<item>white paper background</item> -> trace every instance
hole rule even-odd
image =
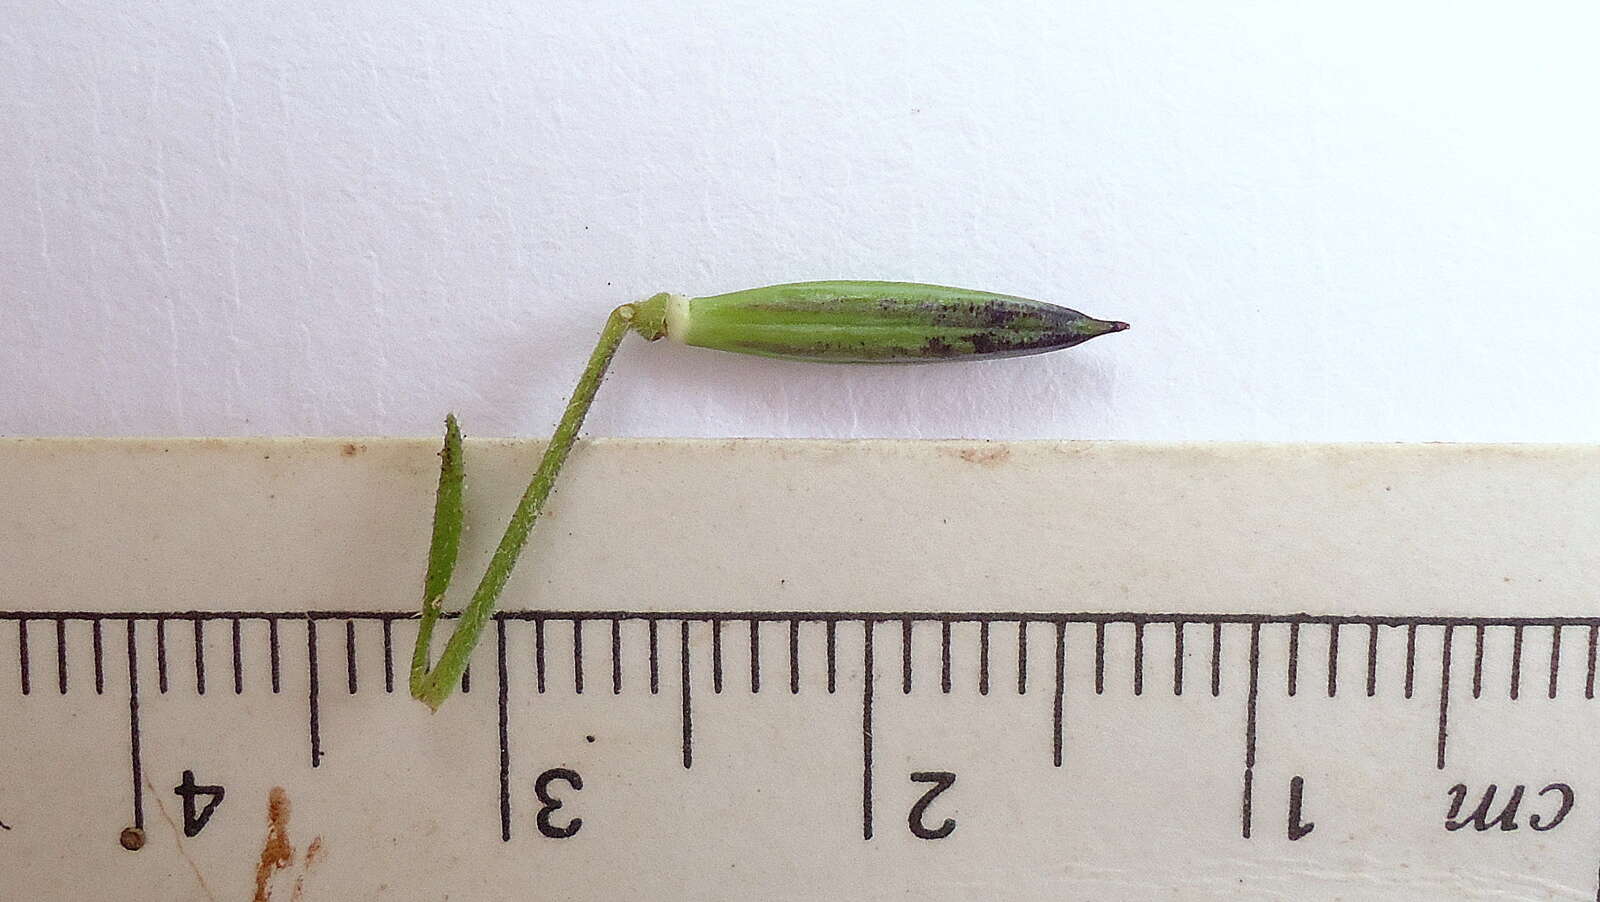
[[[612,305],[663,289],[701,294],[809,277],[915,279],[1026,294],[1135,323],[1133,331],[1042,359],[926,368],[828,368],[629,343],[591,421],[592,434],[1350,439],[1600,440],[1600,115],[1599,13],[1592,4],[803,3],[97,3],[0,0],[0,431],[13,434],[429,433],[454,408],[471,434],[546,434],[605,313]]]

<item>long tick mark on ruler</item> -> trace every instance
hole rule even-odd
[[[311,767],[317,767],[321,765],[322,752],[320,726],[319,677],[316,619],[308,616],[306,620],[307,642],[308,695],[308,714]]]
[[[1436,768],[1444,771],[1446,764],[1446,751],[1448,728],[1448,711],[1451,671],[1451,662],[1454,626],[1445,625],[1441,650],[1441,669],[1437,736],[1436,747]]]
[[[1063,729],[1065,682],[1066,626],[1065,622],[1056,622],[1055,627],[1055,686],[1053,710],[1053,765],[1061,768],[1063,761]]]
[[[1260,654],[1260,624],[1252,624],[1250,638],[1248,692],[1246,718],[1245,763],[1243,782],[1242,807],[1242,834],[1244,839],[1250,839],[1253,824],[1252,805],[1254,767],[1256,762],[1258,675]]]
[[[136,621],[131,619],[126,622],[127,654],[127,669],[129,693],[129,729],[133,800],[133,825],[129,830],[136,831],[132,834],[137,840],[137,845],[128,845],[128,831],[124,830],[124,847],[134,851],[142,847],[144,822],[142,753],[140,727],[138,664]]]
[[[681,723],[682,751],[682,761],[685,769],[692,767],[692,709],[690,647],[689,638],[690,624],[688,620],[682,620],[680,627]]]

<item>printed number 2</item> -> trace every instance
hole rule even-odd
[[[956,774],[949,772],[915,772],[910,775],[911,782],[935,784],[911,808],[908,819],[909,827],[914,836],[927,840],[945,839],[954,831],[956,824],[953,819],[946,818],[939,827],[931,829],[924,825],[923,820],[924,813],[934,799],[952,786],[956,779]]]
[[[549,784],[558,780],[568,783],[574,790],[582,790],[583,784],[581,776],[575,771],[565,768],[553,768],[543,772],[535,781],[534,792],[543,806],[538,812],[536,820],[538,829],[544,836],[559,839],[570,838],[578,832],[583,823],[581,818],[575,817],[564,825],[553,825],[550,819],[553,812],[563,807],[563,802],[549,795]]]

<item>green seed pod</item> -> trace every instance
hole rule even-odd
[[[700,298],[661,293],[634,306],[633,328],[650,340],[665,337],[688,345],[772,357],[843,363],[900,363],[1021,356],[1071,347],[1097,336],[1126,329],[1127,323],[1099,320],[1070,309],[1010,295],[915,283],[860,281],[820,281],[777,285]]]

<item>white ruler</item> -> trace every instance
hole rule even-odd
[[[1233,899],[1600,899],[1600,702],[1594,699],[1600,612],[1600,449],[1563,447],[595,441],[580,446],[457,696],[432,717],[404,691],[437,462],[432,441],[5,441],[0,457],[0,897],[8,899]],[[457,583],[473,584],[540,448],[528,443],[468,443],[468,538]]]

